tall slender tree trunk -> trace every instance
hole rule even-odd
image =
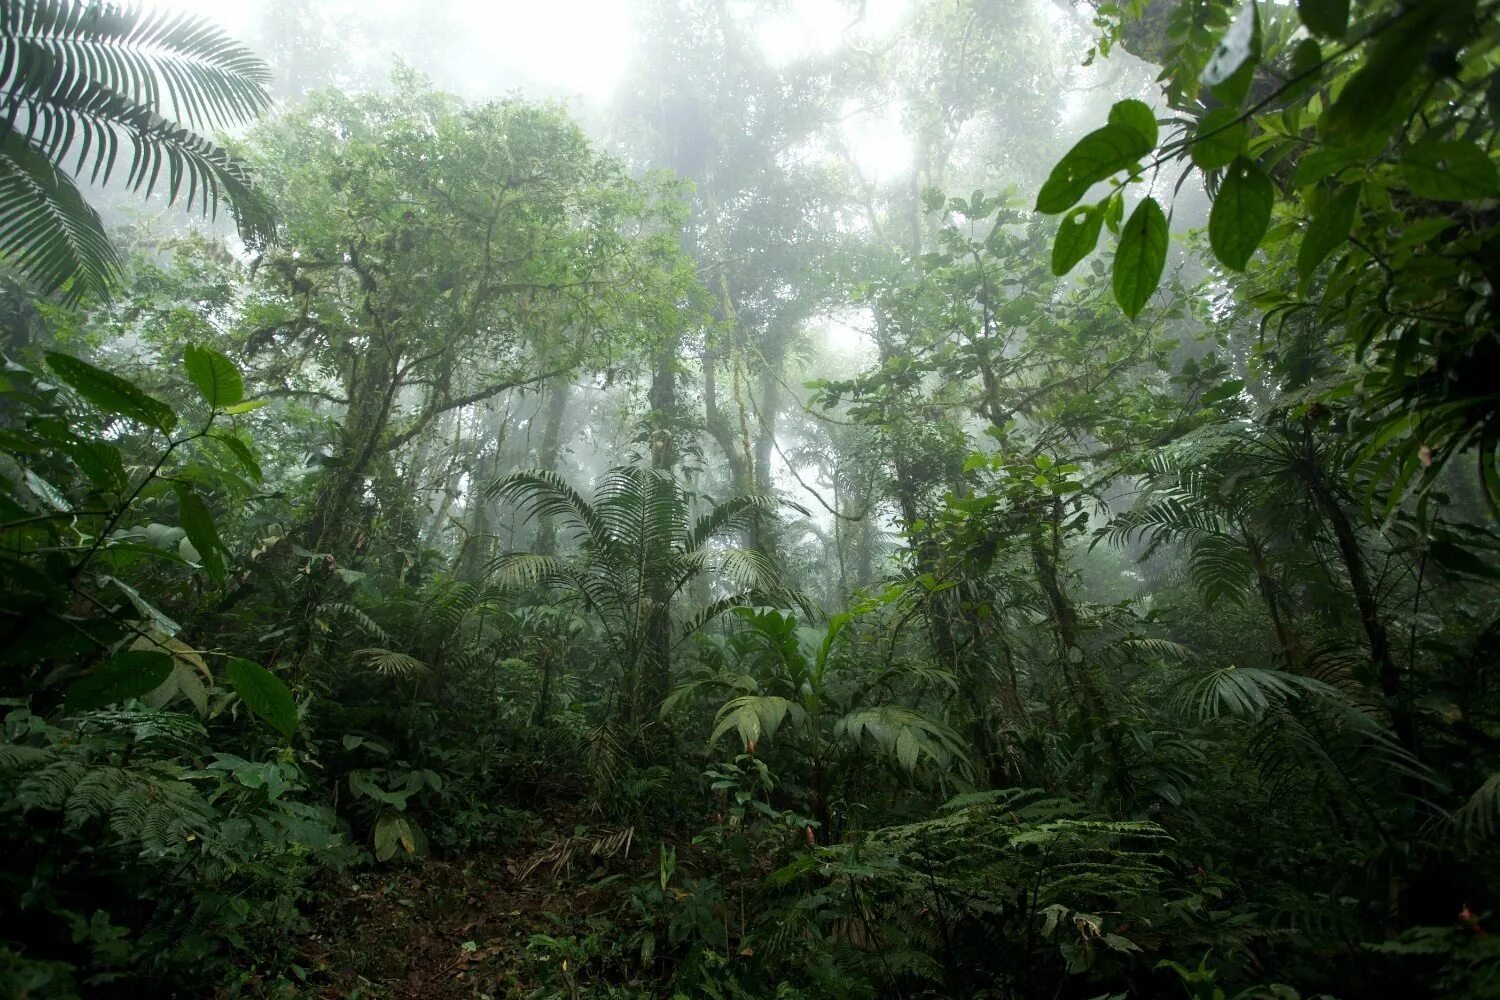
[[[556,472],[562,446],[562,429],[573,387],[567,380],[559,380],[549,389],[545,420],[537,458],[539,469]],[[556,528],[554,518],[544,514],[538,517],[536,539],[533,547],[535,552],[542,555],[555,555],[557,550]]]

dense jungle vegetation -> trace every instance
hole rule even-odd
[[[191,10],[74,0],[0,1],[0,817],[0,994],[6,997],[1121,998],[1500,997],[1500,319],[1500,4],[1493,0],[654,0],[545,5],[272,0]],[[619,71],[590,96],[510,71],[500,49],[571,73]]]

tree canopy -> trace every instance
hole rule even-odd
[[[617,40],[564,5],[505,22],[544,54],[527,61],[477,6],[262,2],[243,10],[244,43],[203,17],[71,0],[24,0],[0,10],[0,636],[1,994],[19,997],[651,997],[1336,998],[1500,996],[1500,854],[1500,341],[1493,304],[1500,277],[1500,8],[1484,0],[916,0],[912,3],[635,0]],[[612,96],[565,99],[535,68],[570,59],[579,79],[606,50],[620,58]]]

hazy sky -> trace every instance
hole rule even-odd
[[[471,46],[483,52],[491,65],[586,98],[605,99],[623,74],[629,58],[630,0],[452,0],[451,8],[461,19],[476,26]],[[784,11],[766,18],[756,32],[770,59],[780,62],[831,49],[852,33],[867,38],[884,36],[895,30],[913,7],[913,0],[866,0],[862,17],[854,18],[848,5],[835,0],[793,0]],[[240,38],[254,37],[260,4],[252,2],[227,3],[223,0],[157,0],[157,5],[192,11],[212,18]],[[424,6],[420,0],[369,0],[365,5],[373,22]],[[400,39],[389,39],[391,50],[399,51]],[[311,5],[319,0],[302,0]]]

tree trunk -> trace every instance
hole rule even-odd
[[[549,391],[546,416],[537,461],[540,469],[556,472],[562,446],[562,428],[572,390],[571,383],[560,379]],[[536,553],[543,555],[555,555],[557,550],[556,528],[553,517],[544,514],[538,517],[536,538],[533,548]]]

